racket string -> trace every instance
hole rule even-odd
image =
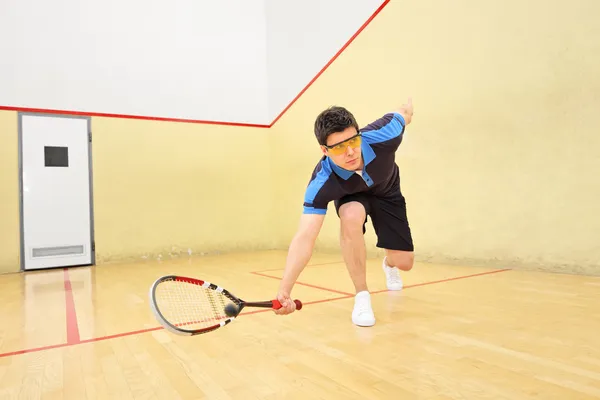
[[[190,330],[201,329],[218,324],[227,317],[224,311],[225,304],[229,301],[224,294],[197,284],[173,280],[162,281],[156,288],[155,297],[157,305],[164,319],[173,325],[181,328]]]

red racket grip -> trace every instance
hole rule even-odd
[[[281,303],[277,300],[275,299],[276,300],[272,300],[272,305],[273,309],[277,309],[275,310],[282,308],[282,307]],[[296,310],[301,310],[303,306],[301,301],[296,299],[294,302],[296,305]]]

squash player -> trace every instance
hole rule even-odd
[[[366,280],[366,252],[364,236],[366,220],[370,216],[377,238],[377,247],[384,249],[386,254],[382,263],[387,289],[392,290],[402,290],[402,282],[399,271],[409,271],[413,268],[414,248],[406,210],[406,203],[400,187],[399,169],[395,162],[395,156],[405,134],[405,127],[411,122],[413,114],[412,99],[406,104],[360,129],[352,113],[342,107],[330,107],[317,116],[314,126],[314,132],[323,154],[321,159],[314,169],[305,193],[303,213],[296,233],[289,247],[285,270],[278,291],[277,298],[283,305],[275,314],[285,315],[295,311],[295,305],[290,296],[293,287],[301,272],[310,260],[316,239],[321,229],[329,204],[332,200],[340,220],[340,243],[343,257],[356,292],[352,317],[353,323],[359,326],[371,326],[376,324]]]

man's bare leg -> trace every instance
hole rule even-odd
[[[414,261],[414,253],[411,251],[392,250],[386,249],[386,256],[383,261],[382,265],[386,278],[386,283],[388,290],[402,290],[403,286],[403,282],[399,272],[401,271],[409,271],[412,269]]]
[[[410,251],[390,250],[386,249],[386,265],[390,267],[394,267],[404,271],[409,271],[412,269],[414,262],[414,252]]]
[[[339,210],[339,214],[341,222],[340,237],[340,243],[344,260],[346,264],[349,274],[354,285],[356,293],[368,290],[366,279],[366,248],[363,230],[363,226],[366,216],[366,212],[364,206],[358,202],[349,202],[342,205]]]
[[[356,291],[355,302],[352,314],[352,319],[353,323],[359,326],[371,326],[375,324],[375,317],[372,309],[370,295],[366,281],[366,248],[363,231],[363,226],[366,215],[365,207],[360,202],[348,202],[340,207],[339,212],[341,223],[340,242],[345,263]]]

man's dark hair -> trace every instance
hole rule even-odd
[[[316,119],[314,126],[315,135],[320,145],[326,145],[328,136],[333,133],[344,131],[347,127],[355,127],[358,133],[359,128],[354,116],[345,108],[337,106],[332,106],[320,113]]]

